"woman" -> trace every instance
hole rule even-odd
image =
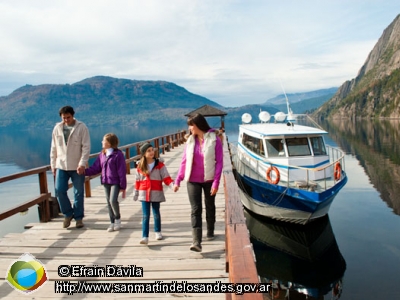
[[[188,195],[191,206],[191,219],[193,242],[189,250],[198,252],[202,252],[202,191],[204,192],[205,198],[206,217],[207,227],[207,239],[211,241],[214,237],[215,215],[215,196],[218,190],[223,164],[223,152],[222,141],[218,136],[218,132],[210,127],[203,115],[196,114],[188,118],[188,122],[190,134],[187,140],[181,163],[174,187],[175,192],[179,190],[181,180],[187,181],[187,187]]]

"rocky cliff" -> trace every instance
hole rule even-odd
[[[400,15],[398,15],[390,25],[386,28],[371,52],[369,54],[364,64],[355,78],[342,84],[333,98],[326,103],[313,113],[314,117],[321,118],[400,118]]]

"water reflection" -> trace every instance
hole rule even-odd
[[[326,296],[330,299],[339,299],[342,291],[342,280],[346,267],[346,263],[339,250],[328,216],[322,218],[304,226],[280,222],[254,215],[245,209],[246,222],[250,233],[256,257],[258,274],[263,282],[270,283],[273,288],[267,296],[267,299],[322,299]]]
[[[368,176],[371,182],[380,193],[381,198],[391,208],[395,214],[400,215],[400,185],[400,120],[381,120],[377,121],[365,120],[324,120],[321,124],[342,149],[348,153],[355,155]]]

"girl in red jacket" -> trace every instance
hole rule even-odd
[[[142,155],[136,170],[136,179],[133,200],[138,200],[142,202],[142,239],[140,240],[140,244],[148,244],[150,211],[150,205],[153,212],[155,237],[157,241],[162,239],[161,228],[160,203],[165,201],[162,182],[172,188],[173,184],[173,181],[170,176],[165,165],[159,159],[155,158],[155,153],[154,149],[150,143],[145,143],[139,148]]]

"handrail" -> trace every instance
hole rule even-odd
[[[0,183],[1,183],[17,179],[32,175],[39,174],[43,172],[45,172],[51,169],[50,165],[45,166],[39,167],[38,167],[13,174],[1,177],[0,178]]]
[[[330,160],[329,164],[322,166],[324,167],[311,168],[303,167],[299,166],[285,165],[285,169],[288,168],[286,185],[289,187],[290,178],[290,174],[289,170],[294,169],[301,170],[306,172],[306,187],[310,183],[314,184],[314,182],[308,178],[311,172],[324,172],[324,186],[323,190],[327,190],[327,181],[326,170],[333,167],[337,162],[341,163],[344,177],[345,175],[345,153],[341,149],[333,147],[326,145],[328,151],[328,156]],[[256,159],[250,155],[246,153],[242,152],[241,155],[245,156],[245,160],[239,160],[237,156],[237,152],[235,145],[230,149],[234,149],[232,156],[236,156],[237,161],[251,169],[252,169],[251,164],[256,164],[256,168],[253,171],[260,177],[259,173],[255,171],[259,169],[259,164],[261,161],[264,165],[267,164],[271,166],[271,167],[276,166],[280,167],[280,165],[264,161],[260,159]],[[316,189],[311,191],[319,192]],[[278,185],[283,185],[283,183],[278,183]],[[238,170],[240,167],[238,164],[237,166]],[[265,180],[267,178],[260,176]],[[336,180],[333,185],[336,185]]]
[[[39,178],[40,195],[29,200],[10,209],[0,212],[0,221],[18,213],[26,211],[29,208],[37,204],[39,205],[39,217],[41,222],[45,222],[50,221],[53,216],[50,209],[50,204],[53,199],[48,190],[47,171],[51,170],[51,165],[47,165],[4,176],[0,178],[0,184],[6,182],[37,174]],[[163,154],[170,149],[168,148],[173,148],[184,143],[186,131],[182,130],[175,133],[173,133],[148,139],[146,141],[153,143],[156,153],[157,158],[160,154],[160,150]],[[119,147],[120,150],[125,150],[125,160],[127,167],[127,174],[130,174],[130,163],[139,159],[140,157],[140,145],[145,141],[140,141]],[[90,180],[99,176],[101,174],[85,177],[85,189],[86,197],[91,197],[91,193]],[[130,148],[136,147],[136,152],[137,154],[132,157],[131,156]],[[99,151],[98,153],[90,154],[89,158],[96,158],[100,153]]]
[[[335,151],[341,155],[339,158],[335,159],[328,165],[326,165],[323,167],[310,168],[298,166],[288,165],[284,167],[295,169],[298,169],[303,170],[316,172],[321,171],[332,166],[339,161],[343,160],[345,156],[345,154],[341,149],[329,146],[330,145],[326,145],[326,148],[330,149],[333,151]],[[246,153],[241,153],[250,159],[254,161],[258,161],[251,156]],[[272,164],[268,162],[269,165],[273,166],[277,164]],[[288,158],[286,157],[282,157],[282,159]]]

